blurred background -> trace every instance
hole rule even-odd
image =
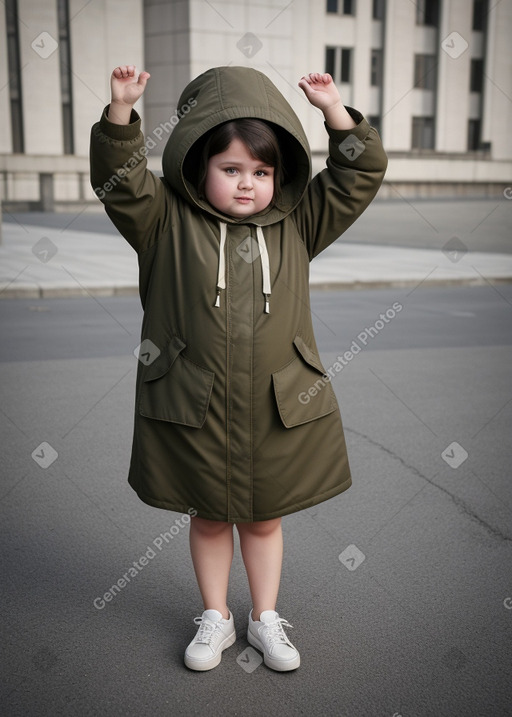
[[[331,72],[346,104],[358,108],[380,132],[391,161],[380,198],[501,197],[512,176],[512,0],[236,0],[174,0],[5,0],[0,11],[0,197],[6,212],[45,211],[73,211],[86,205],[101,211],[88,179],[88,149],[90,128],[109,101],[109,76],[118,64],[133,64],[153,75],[139,109],[146,136],[153,138],[150,168],[157,172],[181,91],[190,79],[215,65],[249,65],[267,74],[291,103],[305,127],[313,151],[315,171],[325,161],[326,141],[321,114],[307,103],[297,85],[300,76],[311,71]]]

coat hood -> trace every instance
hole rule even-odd
[[[187,85],[179,99],[178,114],[180,118],[165,147],[162,160],[164,177],[171,187],[190,203],[227,223],[252,223],[265,226],[281,220],[295,208],[301,199],[311,177],[311,162],[309,145],[300,121],[289,104],[277,88],[265,74],[251,68],[226,66],[209,69]],[[228,217],[217,210],[205,200],[199,198],[197,191],[197,172],[201,150],[208,132],[222,123],[239,118],[255,118],[269,122],[277,135],[282,154],[285,175],[280,206],[272,206],[257,214],[239,219]]]

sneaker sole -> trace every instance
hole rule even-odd
[[[226,638],[220,645],[216,654],[212,656],[209,660],[199,660],[189,657],[185,652],[184,662],[187,667],[195,671],[206,671],[215,668],[221,661],[223,651],[235,643],[236,639],[236,633],[234,630],[233,633]]]
[[[256,637],[248,630],[247,637],[249,643],[263,653],[264,664],[268,667],[276,671],[290,671],[296,669],[300,666],[300,656],[299,654],[292,660],[287,661],[275,660],[266,654],[263,645],[260,640]]]

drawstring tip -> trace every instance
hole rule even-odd
[[[270,313],[270,309],[269,296],[267,295],[265,295],[265,306],[264,311],[267,315],[268,314]]]
[[[217,294],[214,306],[218,308],[220,307],[220,290],[217,290]]]

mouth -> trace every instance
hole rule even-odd
[[[239,196],[241,197],[235,197],[235,200],[240,203],[245,204],[246,204],[253,201],[253,199],[249,197],[243,196]]]

